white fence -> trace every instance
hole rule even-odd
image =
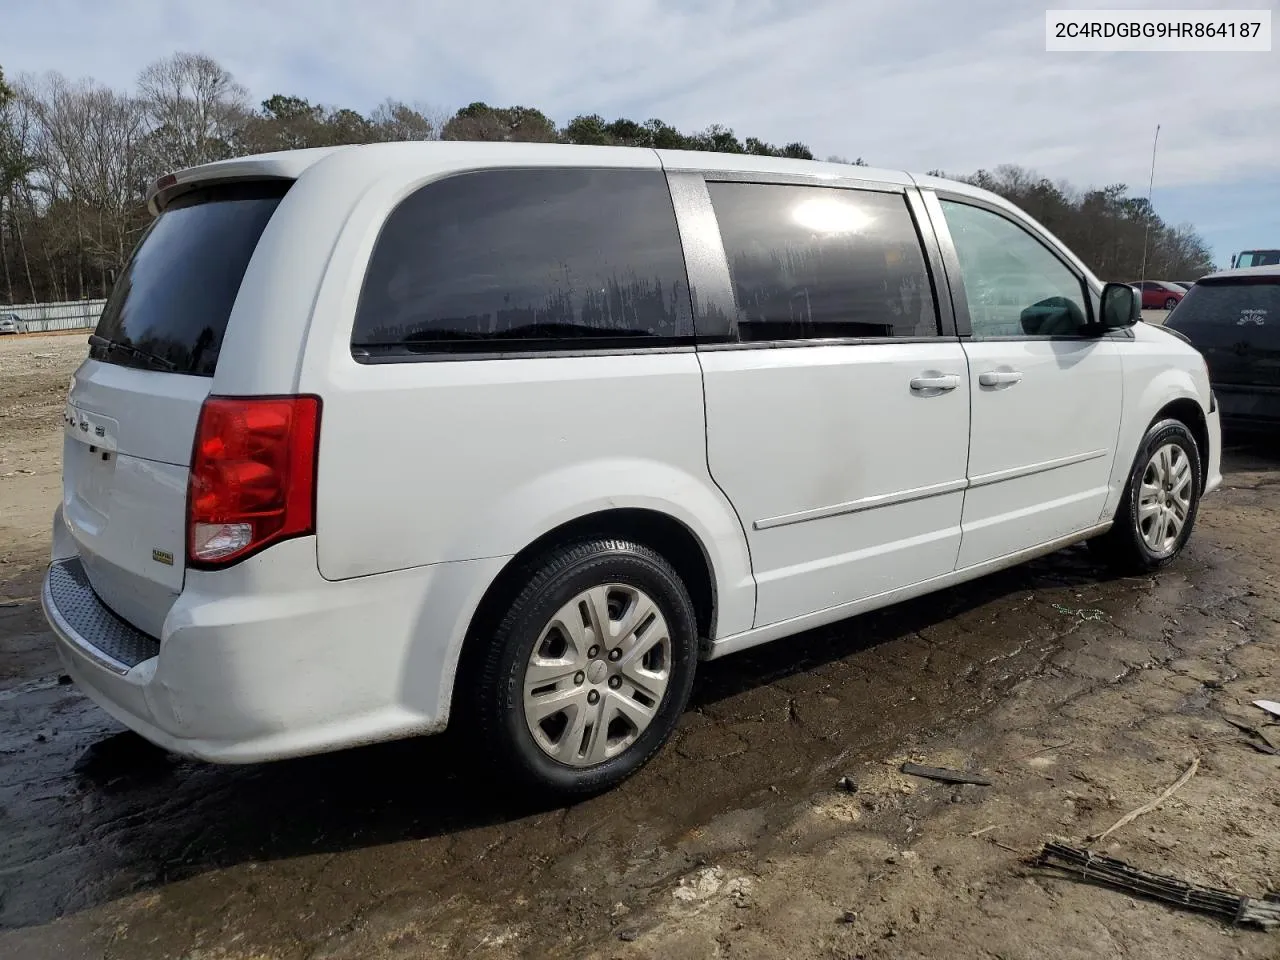
[[[23,330],[29,333],[91,328],[95,326],[106,302],[104,299],[21,305],[7,305],[0,302],[0,317],[9,314],[16,315]]]

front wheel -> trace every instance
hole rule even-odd
[[[474,701],[481,734],[503,769],[539,792],[566,798],[598,792],[617,784],[643,766],[669,738],[689,700],[697,658],[697,631],[692,603],[681,579],[665,558],[644,545],[606,538],[554,549],[532,565],[525,583],[491,638],[474,638],[487,646]]]
[[[1165,302],[1164,306],[1167,311],[1171,311],[1177,306],[1178,302],[1177,298],[1169,297]]]
[[[1154,424],[1148,431],[1141,444],[1111,529],[1108,533],[1090,542],[1091,546],[1112,569],[1122,573],[1146,573],[1165,567],[1178,556],[1189,538],[1197,516],[1202,484],[1201,459],[1198,445],[1186,425],[1177,420],[1167,419]]]

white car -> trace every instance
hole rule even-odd
[[[0,335],[9,334],[19,334],[23,332],[21,322],[17,315],[12,313],[0,313]]]
[[[1171,562],[1190,536],[1201,495],[1219,486],[1220,424],[1202,356],[1179,337],[1141,322],[1132,287],[1102,284],[1045,229],[996,196],[956,182],[838,164],[635,148],[435,142],[304,150],[223,161],[162,178],[148,195],[155,218],[103,315],[65,405],[64,490],[42,602],[74,680],[113,716],[167,750],[217,762],[265,761],[465,726],[505,775],[535,788],[572,796],[612,786],[647,761],[670,735],[688,700],[697,663],[974,578],[1087,539],[1117,568],[1149,571]],[[982,311],[972,311],[965,290],[984,290]]]

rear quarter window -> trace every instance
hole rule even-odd
[[[692,316],[685,266],[669,190],[662,172],[607,169],[550,168],[485,171],[458,175],[422,187],[399,204],[385,222],[370,259],[354,320],[352,351],[357,360],[412,355],[663,346],[693,341]]]
[[[227,185],[199,190],[175,198],[145,232],[112,291],[96,329],[97,336],[159,358],[171,372],[213,377],[232,308],[249,262],[265,228],[290,184],[286,181]],[[105,362],[154,370],[161,367],[137,353],[95,345],[90,355]]]

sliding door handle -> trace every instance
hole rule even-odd
[[[960,382],[960,377],[953,374],[912,378],[910,382],[910,388],[914,391],[948,391],[956,389]]]
[[[990,371],[979,374],[979,385],[984,386],[995,386],[1016,384],[1022,380],[1023,374],[1017,371]]]

